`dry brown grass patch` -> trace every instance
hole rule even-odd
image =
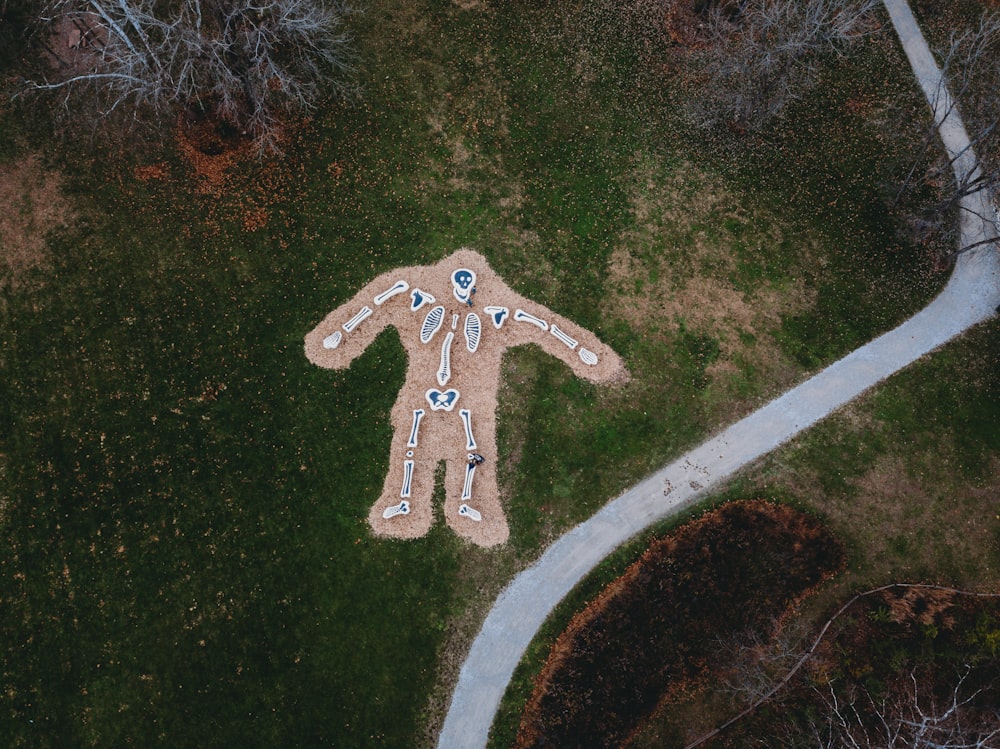
[[[737,243],[774,247],[786,240],[775,227],[778,223],[758,219],[718,180],[687,163],[663,180],[650,176],[632,181],[637,186],[631,198],[635,227],[623,235],[609,263],[608,285],[611,307],[635,329],[651,333],[685,330],[718,339],[721,355],[706,373],[723,388],[747,366],[754,368],[761,380],[782,388],[796,377],[798,369],[783,353],[774,336],[785,316],[800,313],[815,304],[815,292],[800,279],[778,283],[766,280],[750,292],[733,281],[739,274]],[[814,240],[803,238],[803,255],[814,254]],[[741,237],[726,229],[727,224],[743,226]],[[743,410],[738,405],[729,417]]]
[[[926,625],[937,624],[946,629],[953,629],[955,622],[954,617],[945,613],[954,606],[954,591],[906,587],[899,595],[892,595],[897,591],[887,591],[882,595],[889,607],[890,617],[893,622],[900,623],[914,620]]]
[[[904,539],[918,560],[925,557],[936,558],[935,568],[972,565],[982,568],[989,566],[988,554],[993,542],[997,490],[1000,479],[1000,460],[993,460],[992,481],[978,487],[965,484],[959,476],[935,490],[937,468],[947,475],[947,445],[933,455],[887,456],[876,463],[865,475],[853,482],[859,489],[859,505],[867,510],[866,517],[856,517],[852,527],[868,527],[872,533],[868,543],[885,545],[893,539]]]
[[[827,516],[837,531],[853,538],[853,543],[867,561],[863,564],[867,581],[935,570],[941,581],[970,583],[966,578],[977,570],[990,570],[995,551],[998,510],[996,497],[1000,495],[1000,459],[993,458],[985,481],[970,481],[957,469],[948,437],[931,451],[914,452],[904,444],[881,456],[859,475],[846,479],[849,492],[825,491],[816,470],[781,466],[780,486]],[[837,416],[846,435],[861,434],[876,427],[864,403],[848,407]],[[773,474],[767,479],[759,475],[758,481],[774,482]]]
[[[58,173],[45,169],[36,155],[29,155],[16,161],[0,165],[0,259],[2,263],[1,283],[16,287],[25,271],[48,266],[49,257],[46,236],[52,229],[67,225],[73,218],[74,212],[71,204],[61,192],[62,178]]]

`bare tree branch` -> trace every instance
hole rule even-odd
[[[352,57],[342,21],[352,10],[337,0],[90,0],[52,0],[40,19],[49,33],[71,22],[88,31],[86,44],[77,51],[66,72],[26,83],[28,90],[67,92],[66,105],[88,93],[102,102],[100,111],[107,114],[127,104],[137,112],[147,108],[160,112],[193,107],[213,113],[220,120],[253,137],[263,147],[272,146],[283,113],[310,109],[325,92],[343,95],[350,91]]]
[[[936,144],[936,125],[958,107],[962,108],[963,118],[969,131],[969,146],[949,159],[941,159],[923,178],[923,184],[937,184],[937,199],[918,214],[909,217],[909,223],[926,236],[937,237],[949,259],[995,240],[989,238],[969,245],[960,244],[959,222],[955,220],[955,211],[968,210],[963,204],[963,199],[981,192],[986,194],[985,204],[995,205],[997,189],[1000,185],[1000,106],[995,93],[1000,84],[1000,12],[985,13],[975,28],[953,33],[946,48],[938,52],[942,74],[937,95],[932,103],[935,114],[934,122],[928,128],[910,169],[897,190],[896,206],[904,195],[916,189],[918,165],[926,160],[929,149]],[[956,169],[956,164],[974,157],[977,169]],[[978,218],[996,225],[996,216],[976,214]]]
[[[792,667],[762,695],[746,708],[717,727],[688,743],[683,749],[694,749],[713,738],[730,726],[754,712],[786,686],[814,654],[834,623],[859,600],[893,589],[914,589],[939,591],[981,598],[1000,598],[1000,594],[969,592],[945,586],[918,584],[892,583],[856,594],[840,607],[823,625],[810,646],[798,658]],[[855,746],[866,749],[873,749],[882,745],[875,743],[858,743],[858,738],[853,736],[845,739],[845,746]],[[837,725],[848,726],[847,720],[839,707],[830,714],[831,721],[835,721]],[[1000,712],[998,712],[996,730],[989,734],[990,739],[1000,734]],[[852,702],[850,706],[856,720],[859,716],[856,705]],[[885,725],[886,715],[883,710],[880,715],[887,733],[889,728]],[[1000,749],[983,744],[979,749]],[[833,693],[832,704],[836,706],[838,698]],[[831,744],[817,743],[817,746],[835,746]],[[953,747],[943,747],[940,749],[959,749],[957,745]],[[933,745],[927,744],[925,749],[933,749]],[[885,749],[893,749],[889,745]],[[956,688],[961,686],[964,680]]]
[[[965,684],[972,669],[966,665],[942,703],[912,669],[906,676],[908,683],[889,691],[884,699],[876,700],[867,689],[853,689],[848,692],[848,703],[842,702],[833,683],[827,684],[827,690],[820,692],[827,709],[828,721],[827,729],[816,744],[819,749],[847,746],[863,749],[997,749],[1000,745],[996,740],[1000,735],[1000,709],[977,707],[976,701],[983,693],[984,689],[966,690]]]
[[[688,112],[696,124],[708,127],[723,122],[745,129],[758,129],[775,117],[810,87],[815,78],[817,59],[827,52],[842,54],[851,44],[871,31],[873,10],[878,0],[746,0],[735,5],[717,3],[709,7],[704,44],[689,54],[689,67],[699,75],[703,83],[698,95],[688,103]]]

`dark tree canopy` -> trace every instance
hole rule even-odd
[[[917,172],[928,152],[940,152],[936,121],[929,122],[919,153],[915,156],[912,167],[899,189],[898,200],[911,191],[931,188],[934,198],[922,211],[905,216],[908,226],[917,241],[937,245],[945,255],[941,260],[951,260],[953,256],[996,241],[995,233],[989,230],[984,240],[967,245],[962,244],[960,211],[975,211],[975,218],[1000,227],[1000,214],[997,210],[997,190],[1000,185],[1000,104],[996,92],[1000,84],[1000,11],[986,11],[974,26],[952,33],[947,47],[935,50],[942,71],[941,84],[934,101],[940,119],[957,107],[969,136],[969,147],[975,155],[977,169],[955,172],[955,164],[971,155],[964,151],[950,158],[938,157],[924,173]],[[983,212],[972,208],[965,199],[978,193],[990,196],[982,204]]]
[[[72,109],[88,99],[98,103],[97,117],[123,110],[133,114],[176,112],[186,108],[208,114],[254,139],[262,148],[273,147],[283,113],[311,108],[323,93],[346,93],[350,71],[350,52],[342,22],[350,10],[338,0],[52,0],[41,18],[41,43],[46,47],[51,65],[40,78],[29,83],[30,88],[65,93],[64,103]]]
[[[742,129],[758,129],[783,111],[787,105],[807,91],[815,78],[817,60],[825,53],[841,51],[873,29],[872,14],[877,0],[743,0],[739,2],[720,0],[710,1],[695,2],[695,8],[702,17],[700,37],[688,57],[688,68],[698,79],[698,93],[689,100],[688,112],[697,124],[707,127],[726,122]]]

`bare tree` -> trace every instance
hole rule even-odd
[[[342,24],[350,8],[334,0],[83,0],[53,0],[42,18],[45,36],[59,35],[64,42],[59,50],[48,48],[58,67],[43,78],[27,82],[30,89],[65,93],[64,104],[73,108],[79,95],[90,92],[100,103],[101,115],[126,109],[134,115],[149,110],[162,113],[190,107],[211,113],[221,121],[254,138],[262,148],[273,147],[282,113],[311,108],[322,92],[344,93],[348,86],[351,56]]]
[[[805,620],[793,619],[788,622],[781,623],[774,621],[769,628],[748,630],[737,639],[719,639],[719,649],[728,655],[725,659],[727,663],[720,680],[721,687],[743,706],[756,705],[775,693],[775,686],[804,658],[808,648],[807,639],[809,634]]]
[[[746,0],[736,3],[717,2],[709,5],[702,42],[689,55],[689,69],[699,76],[699,91],[690,101],[687,109],[697,124],[705,126],[727,123],[741,129],[757,130],[781,112],[811,86],[815,79],[817,61],[827,52],[841,53],[873,28],[872,12],[878,0]]]
[[[826,708],[825,722],[814,722],[808,727],[811,738],[808,743],[820,749],[839,747],[852,749],[1000,749],[1000,709],[993,703],[980,704],[987,688],[966,688],[971,669],[967,667],[943,697],[937,698],[916,671],[909,672],[907,681],[878,700],[866,689],[852,689],[845,695],[839,694],[835,684],[829,683],[825,690],[819,690]]]
[[[849,686],[844,696],[831,681],[813,687],[823,706],[814,719],[803,726],[790,714],[781,731],[774,734],[773,745],[790,748],[831,749],[835,747],[866,749],[902,749],[907,746],[922,749],[1000,749],[996,739],[1000,736],[1000,684],[994,671],[981,678],[981,670],[975,674],[981,685],[968,694],[966,684],[974,670],[968,667],[948,689],[951,698],[940,702],[925,688],[922,693],[916,670],[909,673],[912,690],[895,690],[895,702],[885,699],[877,702],[868,691]],[[938,585],[891,583],[853,595],[823,625],[808,648],[803,641],[804,633],[797,627],[783,628],[769,640],[758,634],[748,633],[737,646],[726,684],[732,693],[750,704],[737,714],[686,744],[685,749],[700,747],[774,698],[812,658],[832,627],[860,600],[897,590],[952,594],[982,599],[996,599],[999,594],[971,592]],[[869,728],[879,724],[885,736],[908,736],[923,743],[879,743]],[[859,727],[871,741],[864,745],[853,731]],[[948,732],[950,743],[931,744],[931,738],[944,736]],[[961,743],[956,737],[969,741],[974,732],[979,743]],[[790,667],[780,679],[777,672],[789,663]],[[733,643],[720,643],[727,650]]]
[[[955,215],[962,211],[976,210],[975,218],[996,224],[995,194],[1000,182],[1000,102],[995,95],[1000,83],[1000,12],[989,12],[982,17],[975,28],[952,33],[947,48],[938,52],[942,73],[932,105],[935,112],[934,121],[929,125],[910,169],[897,192],[897,204],[918,185],[932,186],[937,198],[922,211],[908,216],[908,224],[920,240],[936,239],[951,257],[995,240],[991,233],[983,240],[967,246],[959,246],[960,224]],[[927,152],[938,144],[937,125],[956,108],[960,108],[969,134],[970,147],[948,159],[939,158],[922,174],[918,174],[918,165],[927,163]],[[968,201],[964,199],[984,191],[988,199],[981,201]],[[971,160],[976,168],[968,168],[964,163]],[[978,205],[983,206],[989,213],[980,212]]]

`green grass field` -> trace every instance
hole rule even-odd
[[[921,307],[943,280],[924,253],[900,238],[887,205],[920,126],[895,126],[920,106],[892,41],[879,37],[827,71],[816,97],[760,138],[704,138],[674,116],[668,82],[649,63],[658,54],[639,18],[621,18],[610,3],[374,1],[352,20],[364,93],[356,103],[326,106],[296,132],[279,159],[243,163],[220,185],[195,175],[166,127],[157,145],[111,152],[82,138],[62,139],[34,107],[0,109],[0,159],[8,168],[35,152],[63,182],[67,224],[48,233],[40,265],[5,271],[0,311],[0,741],[10,747],[163,746],[411,747],[429,744],[466,644],[492,597],[547,542],[684,448]],[[482,252],[514,288],[595,331],[625,357],[634,380],[616,391],[584,384],[535,349],[516,351],[506,361],[500,408],[501,481],[513,532],[509,545],[489,552],[463,544],[439,523],[427,538],[410,542],[375,540],[364,522],[388,465],[389,412],[406,367],[399,340],[386,333],[344,374],[317,369],[303,357],[302,336],[371,277],[394,267],[436,260],[465,244]],[[979,466],[968,480],[986,487],[995,475],[996,367],[977,366],[979,350],[963,342],[872,397],[874,405],[808,435],[733,491],[775,493],[822,508],[825,495],[850,497],[857,478],[900,455],[897,444],[919,442],[929,467],[944,444],[955,466]],[[837,526],[862,566],[871,562],[846,510]],[[928,492],[966,491],[953,476],[929,479]],[[850,455],[848,429],[860,429],[869,453]],[[933,426],[910,404],[934,399]],[[898,559],[921,543],[888,539]],[[953,558],[955,576],[981,571]],[[996,362],[995,335],[979,334]],[[926,533],[941,519],[914,519]],[[962,519],[982,509],[965,502]],[[975,436],[959,427],[973,417]]]

